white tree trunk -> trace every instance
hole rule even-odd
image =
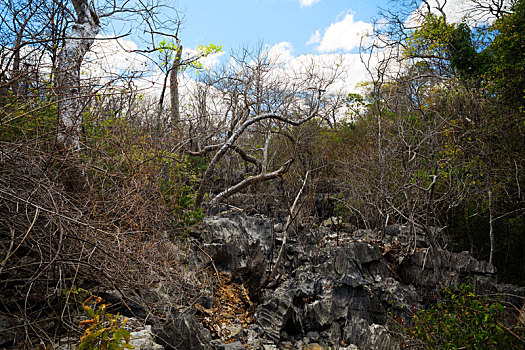
[[[61,124],[57,137],[58,141],[63,147],[68,148],[76,152],[80,151],[80,138],[81,134],[83,105],[80,92],[81,88],[80,81],[80,67],[85,55],[93,43],[95,37],[98,33],[100,29],[99,19],[95,11],[91,6],[89,0],[72,0],[77,17],[70,34],[65,43],[59,55],[58,76],[59,100],[59,116]]]
[[[488,188],[489,222],[489,233],[490,245],[489,264],[493,264],[494,253],[495,247],[494,222],[493,196],[492,181],[491,170],[488,173],[488,183],[489,187]]]

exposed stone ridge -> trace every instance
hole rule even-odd
[[[468,279],[481,291],[495,290],[496,276],[494,267],[485,262],[476,260],[466,253],[453,253],[446,251],[432,251],[421,237],[413,254],[395,256],[396,262],[389,261],[388,250],[397,247],[398,251],[408,251],[404,245],[411,237],[403,226],[388,227],[387,235],[388,243],[378,241],[373,232],[356,231],[355,235],[346,233],[339,236],[327,227],[323,227],[299,230],[287,247],[286,258],[281,265],[279,283],[267,289],[260,286],[272,265],[281,243],[279,225],[274,231],[270,221],[263,218],[250,217],[238,212],[225,211],[206,218],[199,233],[202,246],[220,269],[230,272],[240,280],[248,284],[251,292],[258,292],[259,304],[255,315],[256,323],[239,335],[239,339],[247,349],[268,349],[275,348],[300,349],[318,345],[320,349],[400,349],[400,344],[388,330],[388,321],[395,317],[408,319],[411,310],[421,306],[441,288],[457,284]]]

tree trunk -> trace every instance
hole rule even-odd
[[[317,114],[319,106],[319,102],[311,114],[301,120],[295,121],[284,117],[278,114],[266,113],[255,117],[244,122],[229,138],[219,149],[210,162],[205,172],[202,177],[196,196],[194,207],[195,209],[199,209],[202,205],[204,198],[205,191],[218,163],[225,154],[229,148],[233,148],[236,141],[248,127],[263,120],[270,119],[278,120],[294,126],[298,126],[312,119]]]
[[[174,135],[175,128],[180,120],[179,95],[178,80],[178,75],[181,63],[181,59],[183,47],[177,41],[177,47],[173,64],[171,71],[170,80],[170,87],[171,109],[171,126],[172,138]]]
[[[81,134],[83,105],[81,100],[80,71],[81,64],[85,55],[93,43],[95,37],[98,33],[100,29],[100,23],[97,15],[88,0],[71,0],[77,15],[75,23],[71,30],[70,36],[66,39],[65,44],[59,54],[58,77],[59,99],[59,116],[61,124],[57,137],[57,141],[64,147],[76,152],[80,152],[80,138]]]
[[[494,225],[493,226],[494,220],[493,199],[492,178],[490,170],[488,173],[488,188],[489,222],[489,230],[490,248],[489,263],[493,265],[494,252],[495,248]]]

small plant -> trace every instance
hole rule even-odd
[[[124,329],[127,319],[121,322],[119,319],[119,314],[114,315],[106,312],[107,304],[102,304],[102,298],[92,295],[82,303],[82,308],[90,318],[79,323],[81,327],[88,327],[81,338],[76,350],[110,350],[131,349],[135,348],[129,344],[130,338],[130,334],[128,330]]]
[[[405,335],[407,335],[410,343],[423,343],[426,349],[522,349],[525,344],[525,334],[516,328],[509,326],[506,311],[500,302],[490,301],[487,297],[476,295],[473,291],[473,287],[469,284],[463,284],[456,289],[444,289],[442,293],[445,299],[430,309],[419,311],[413,316],[412,325],[403,325]]]

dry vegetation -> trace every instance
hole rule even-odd
[[[77,0],[62,5],[52,0],[28,0],[23,3],[1,0],[1,23],[15,23],[13,27],[1,25],[0,43],[0,314],[16,328],[16,343],[33,342],[54,343],[65,331],[81,334],[76,317],[80,304],[73,296],[78,289],[115,293],[123,299],[138,301],[154,317],[193,306],[201,296],[209,294],[209,271],[195,262],[189,249],[197,243],[187,233],[210,206],[229,203],[251,214],[263,214],[285,224],[285,238],[299,224],[316,225],[333,215],[356,227],[383,231],[388,224],[401,224],[430,240],[433,249],[469,250],[478,257],[494,262],[508,281],[523,284],[525,208],[524,193],[523,35],[525,26],[523,1],[518,1],[511,12],[501,12],[493,27],[472,29],[428,16],[417,29],[395,28],[402,22],[395,13],[373,44],[364,53],[391,52],[391,56],[370,69],[372,82],[359,94],[341,95],[329,89],[341,73],[341,64],[325,67],[305,64],[303,73],[288,71],[263,47],[234,54],[235,65],[227,65],[202,73],[180,100],[171,98],[171,106],[162,105],[169,86],[176,97],[177,72],[198,68],[198,59],[219,49],[213,45],[192,58],[172,56],[183,51],[176,33],[163,31],[170,27],[142,14],[158,13],[160,3],[141,9],[94,7],[89,1]],[[151,36],[150,62],[166,76],[161,94],[137,88],[138,77],[152,72],[123,72],[110,78],[80,76],[82,56],[62,72],[59,57],[67,61],[66,49],[79,5],[92,12],[88,19],[95,34],[110,13],[131,13],[151,25],[144,34]],[[199,310],[212,332],[218,323],[238,318],[243,325],[249,323],[253,306],[243,289],[222,275],[215,297],[228,307]],[[410,248],[387,252],[393,261],[410,252]],[[42,39],[42,33],[49,33],[49,42]],[[488,43],[484,30],[492,34]]]

